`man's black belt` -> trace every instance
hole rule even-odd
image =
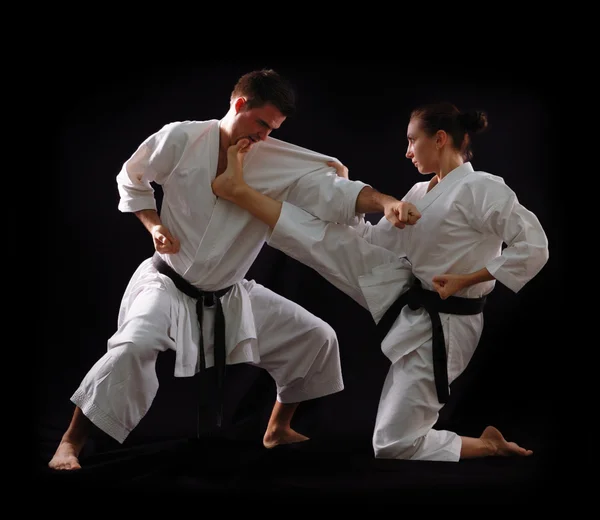
[[[435,383],[439,402],[446,403],[449,396],[449,389],[446,350],[443,329],[439,313],[462,315],[472,315],[482,313],[487,296],[479,298],[467,298],[451,296],[443,300],[437,292],[423,289],[418,279],[415,284],[404,293],[390,306],[376,326],[380,343],[385,338],[404,306],[408,305],[413,311],[423,306],[429,315],[432,323],[432,348]]]
[[[216,379],[218,395],[217,400],[218,405],[217,412],[217,425],[220,429],[223,415],[224,389],[224,383],[226,364],[225,319],[220,298],[228,292],[232,286],[216,291],[204,291],[192,285],[168,265],[156,252],[151,259],[157,271],[169,277],[178,289],[187,295],[196,300],[196,311],[200,329],[199,342],[200,370],[204,371],[206,367],[204,347],[203,324],[203,308],[216,306],[214,337],[214,361],[216,372]]]

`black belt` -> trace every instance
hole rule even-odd
[[[404,293],[390,306],[376,326],[379,336],[379,341],[382,342],[386,336],[405,305],[407,305],[413,310],[423,307],[429,314],[432,324],[432,348],[435,383],[439,402],[446,403],[449,396],[449,387],[447,369],[446,349],[443,329],[439,313],[462,315],[472,315],[482,313],[487,296],[479,298],[467,298],[451,296],[443,300],[437,292],[423,289],[418,279],[415,284],[409,290]]]
[[[177,288],[190,297],[196,299],[196,311],[198,319],[200,332],[200,343],[199,350],[201,371],[206,370],[203,329],[203,308],[216,306],[214,340],[214,359],[215,363],[218,398],[217,427],[221,427],[223,413],[224,391],[224,383],[226,364],[225,319],[220,298],[228,292],[232,286],[216,291],[204,291],[192,285],[168,265],[156,252],[152,258],[152,262],[157,271],[169,277],[174,283]]]

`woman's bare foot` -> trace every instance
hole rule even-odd
[[[244,155],[249,151],[251,144],[248,139],[242,139],[237,143],[229,147],[227,155],[228,159],[227,167],[224,172],[217,176],[212,183],[212,189],[214,194],[220,198],[232,201],[238,194],[240,190],[247,186],[243,177],[243,163]]]
[[[521,447],[515,443],[506,441],[500,431],[496,428],[492,426],[488,426],[483,432],[480,438],[489,448],[492,456],[511,456],[515,455],[520,456],[528,456],[533,454],[533,450],[528,450]]]
[[[301,434],[290,428],[267,431],[264,436],[263,440],[263,444],[268,450],[279,445],[289,444],[301,442],[309,440],[309,438]]]
[[[81,469],[81,466],[79,462],[78,457],[81,447],[67,440],[62,440],[59,445],[53,457],[48,464],[49,468],[57,470],[72,470]]]

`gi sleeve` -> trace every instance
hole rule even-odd
[[[548,240],[540,222],[536,215],[519,203],[517,196],[509,187],[502,183],[495,181],[477,189],[486,190],[475,194],[476,200],[484,201],[480,210],[473,212],[472,225],[483,234],[492,234],[502,239],[506,245],[501,254],[486,265],[489,272],[499,281],[516,293],[541,270],[549,258]]]
[[[157,209],[152,182],[162,185],[167,181],[181,157],[187,143],[188,136],[180,123],[171,123],[166,125],[157,132],[146,138],[129,159],[125,162],[116,178],[120,197],[118,209],[123,212],[133,212],[146,209]]]

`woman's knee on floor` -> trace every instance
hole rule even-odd
[[[424,440],[424,436],[419,437],[413,436],[400,437],[392,439],[385,439],[381,433],[375,432],[373,439],[373,448],[375,458],[388,459],[395,459],[408,460],[414,457]]]

